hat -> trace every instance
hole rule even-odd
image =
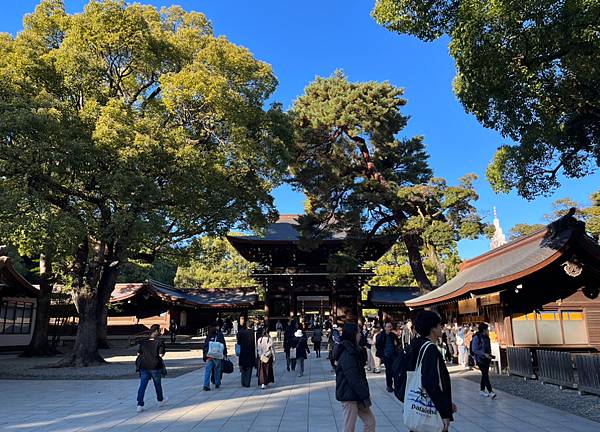
[[[295,337],[302,337],[303,335],[303,334],[302,330],[298,329],[294,334]]]

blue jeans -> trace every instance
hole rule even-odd
[[[214,381],[216,386],[220,386],[221,382],[221,375],[222,359],[215,359],[211,358],[206,361],[204,380],[204,387],[210,388],[210,383],[211,373],[214,373]]]
[[[152,370],[140,369],[140,379],[141,377],[140,385],[138,390],[137,403],[140,406],[144,406],[144,397],[148,382],[152,379],[155,388],[157,399],[159,402],[163,400],[163,395],[161,383],[161,370]]]

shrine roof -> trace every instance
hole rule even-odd
[[[149,281],[141,283],[117,283],[111,297],[111,303],[120,303],[134,298],[138,296],[148,295],[170,304],[175,304],[197,308],[206,308],[253,307],[258,301],[258,295],[255,288],[186,289],[179,289],[150,279]]]
[[[406,301],[411,300],[417,297],[421,294],[417,287],[403,286],[371,286],[367,296],[367,302],[379,307],[384,306],[404,306]]]
[[[285,214],[280,216],[277,222],[270,224],[262,235],[252,235],[228,236],[228,239],[233,243],[243,242],[246,243],[254,242],[259,243],[279,243],[296,242],[300,240],[300,233],[298,229],[299,224],[298,219],[301,215],[293,214]],[[342,232],[338,232],[330,235],[330,236],[323,241],[340,240],[346,239],[346,233]]]
[[[488,291],[507,283],[515,282],[556,262],[565,255],[572,245],[577,244],[595,256],[600,257],[600,246],[590,237],[586,234],[584,224],[572,218],[566,219],[560,224],[561,219],[527,236],[522,237],[467,261],[463,262],[457,275],[449,281],[432,291],[406,302],[407,306],[414,308],[428,306],[447,301],[458,299],[482,290]]]
[[[39,289],[37,288],[28,281],[14,268],[11,258],[7,256],[0,256],[0,295],[4,297],[14,296],[17,297],[30,297],[37,298],[39,294]]]

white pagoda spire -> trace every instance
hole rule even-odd
[[[490,249],[494,249],[503,245],[507,243],[505,236],[501,227],[500,222],[497,216],[496,208],[495,205],[493,209],[494,217],[493,222],[495,230],[492,238],[490,242]]]

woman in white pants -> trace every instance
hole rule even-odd
[[[381,359],[376,356],[376,345],[375,343],[377,335],[380,333],[381,329],[377,328],[374,328],[371,333],[371,348],[368,353],[369,357],[369,364],[370,366],[372,361],[372,369],[374,373],[380,373],[381,367]]]

